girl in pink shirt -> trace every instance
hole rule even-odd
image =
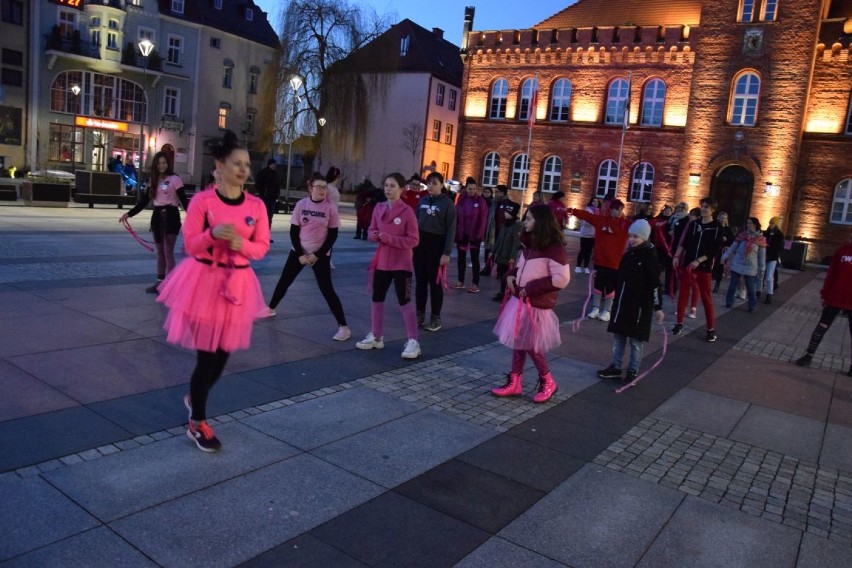
[[[220,146],[213,150],[221,180],[217,187],[197,193],[193,198],[187,214],[184,229],[184,240],[187,256],[166,278],[160,286],[158,301],[164,303],[169,309],[165,325],[167,341],[197,351],[197,363],[190,380],[190,393],[184,397],[184,404],[191,413],[187,435],[204,452],[215,452],[222,446],[206,420],[206,406],[209,392],[221,375],[231,351],[249,348],[253,323],[264,306],[262,290],[250,263],[265,256],[269,248],[269,225],[267,211],[262,200],[244,191],[243,186],[249,174],[250,161],[248,152],[239,145],[235,133],[227,131]]]
[[[400,199],[406,180],[400,173],[391,173],[384,179],[384,192],[388,202],[376,204],[368,232],[368,240],[380,243],[371,264],[372,282],[371,330],[364,339],[355,345],[361,350],[380,349],[384,348],[383,335],[384,303],[390,285],[394,284],[406,329],[408,339],[401,356],[406,359],[413,359],[420,356],[415,308],[411,300],[413,264],[413,250],[419,242],[418,224],[413,210]]]
[[[338,324],[338,330],[333,339],[339,341],[348,340],[351,334],[347,324],[341,302],[334,289],[331,278],[331,249],[337,239],[340,223],[337,204],[328,198],[327,190],[329,186],[322,175],[318,172],[313,174],[308,183],[310,196],[298,201],[292,212],[290,234],[292,247],[267,309],[264,313],[265,317],[271,317],[277,315],[275,309],[304,266],[311,266],[320,290]]]
[[[137,204],[119,219],[123,223],[143,210],[149,202],[153,202],[153,211],[150,229],[153,233],[157,256],[157,282],[145,290],[149,293],[157,293],[159,284],[175,266],[175,257],[174,253],[177,237],[180,231],[181,223],[178,206],[182,205],[185,211],[188,207],[188,200],[184,192],[181,178],[174,174],[167,154],[159,151],[153,158],[147,191],[140,193]]]

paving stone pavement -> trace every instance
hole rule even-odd
[[[786,455],[649,417],[643,420],[593,460],[595,464],[692,495],[852,547],[852,473],[824,467]]]

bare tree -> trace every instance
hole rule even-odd
[[[340,150],[348,149],[351,155],[360,154],[359,134],[364,132],[370,84],[358,72],[347,72],[346,57],[375,38],[389,26],[386,19],[380,17],[373,11],[348,0],[291,0],[283,10],[281,30],[281,52],[276,71],[276,85],[267,95],[275,98],[276,117],[265,125],[279,144],[287,140],[287,133],[318,133],[317,120],[323,116],[328,124],[320,131],[332,140],[339,141]],[[298,76],[303,83],[295,93],[290,81],[293,76]]]
[[[419,171],[419,161],[416,156],[421,147],[424,130],[422,124],[415,122],[410,122],[405,124],[402,131],[403,141],[403,145],[412,155],[412,163],[414,171]]]

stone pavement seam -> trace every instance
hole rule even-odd
[[[487,349],[492,349],[499,342],[493,342],[404,367],[383,372],[357,380],[315,390],[288,398],[238,410],[209,419],[211,426],[237,421],[256,415],[322,397],[359,386],[363,386],[462,420],[503,432],[568,399],[568,395],[557,392],[550,403],[537,405],[531,403],[519,405],[516,400],[494,398],[489,390],[504,378],[504,373],[488,373],[474,367],[461,365],[458,360]],[[175,427],[135,437],[0,474],[0,480],[34,477],[44,472],[133,449],[166,439],[185,435],[185,427]]]
[[[777,452],[648,417],[644,419],[595,458],[592,463],[689,494],[852,547],[852,473],[819,465]]]

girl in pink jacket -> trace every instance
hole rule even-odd
[[[401,356],[406,359],[414,359],[420,356],[415,308],[411,300],[413,265],[413,250],[419,242],[419,230],[417,220],[411,207],[400,199],[406,180],[400,173],[391,173],[384,179],[384,192],[388,202],[376,204],[368,232],[368,240],[380,243],[370,266],[372,285],[371,330],[364,339],[356,344],[357,348],[365,350],[384,348],[383,334],[384,302],[390,286],[394,285],[401,310],[408,338]]]
[[[523,220],[524,232],[521,237],[522,247],[517,267],[508,273],[506,280],[509,296],[502,309],[494,329],[499,341],[513,350],[512,366],[506,385],[491,391],[497,397],[518,396],[522,394],[522,374],[528,352],[539,374],[538,391],[532,399],[537,403],[547,402],[558,388],[549,370],[545,355],[547,351],[561,344],[558,318],[553,311],[559,291],[567,286],[570,279],[570,269],[561,231],[550,209],[546,207],[529,207]]]

